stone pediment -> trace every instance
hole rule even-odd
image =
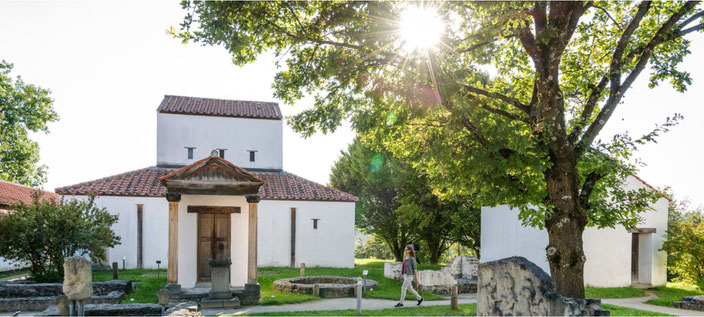
[[[159,179],[166,186],[169,193],[197,194],[212,195],[236,195],[257,194],[260,186],[264,185],[266,182],[256,176],[237,166],[219,157],[216,154],[209,157],[182,168]]]

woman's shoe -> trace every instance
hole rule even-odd
[[[421,303],[425,300],[422,298],[420,300],[419,299],[417,304],[418,306],[422,304]]]
[[[398,308],[399,307],[403,307],[403,304],[399,303],[397,303],[394,307]]]

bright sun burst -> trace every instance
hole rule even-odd
[[[400,23],[400,34],[406,50],[410,52],[428,50],[435,48],[439,42],[445,28],[445,23],[434,8],[410,5],[401,12]]]

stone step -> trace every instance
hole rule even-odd
[[[228,299],[219,299],[203,298],[201,304],[201,309],[211,309],[226,308],[231,309],[236,308],[240,308],[240,302],[239,298],[236,297]]]
[[[84,308],[86,316],[161,316],[161,306],[157,304],[86,304]],[[52,305],[40,314],[46,316],[57,316],[57,309],[56,305]]]

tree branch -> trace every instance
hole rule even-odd
[[[521,110],[527,114],[531,113],[528,106],[522,103],[518,100],[514,98],[506,96],[502,94],[494,92],[490,92],[473,86],[467,85],[463,85],[464,89],[472,93],[480,95],[487,97],[501,100]]]
[[[590,6],[595,8],[599,9],[604,12],[611,21],[616,25],[619,30],[622,30],[622,28],[620,24],[614,19],[606,9],[600,6],[597,6],[592,3]]]
[[[579,200],[580,204],[586,209],[589,205],[589,200],[595,186],[597,182],[607,175],[600,173],[593,172],[588,174],[583,185],[579,195]]]
[[[665,36],[672,30],[678,20],[697,5],[699,1],[688,1],[676,12],[672,14],[668,20],[664,22],[645,46],[634,68],[622,83],[614,83],[613,80],[617,79],[614,73],[615,71],[620,81],[620,69],[613,69],[611,74],[612,86],[617,85],[617,89],[612,87],[606,103],[597,116],[595,120],[588,128],[582,137],[577,148],[576,153],[579,157],[594,140],[606,123],[621,100],[626,90],[629,88],[645,67],[651,56],[656,46],[664,41]],[[639,13],[641,10],[642,2],[639,6]],[[615,52],[613,57],[619,56]],[[621,62],[617,60],[619,68]],[[612,59],[612,65],[616,64]]]
[[[485,104],[482,104],[481,107],[489,112],[503,116],[511,120],[516,121],[520,121],[526,123],[528,123],[528,121],[515,115],[501,109],[496,108],[489,106]]]

